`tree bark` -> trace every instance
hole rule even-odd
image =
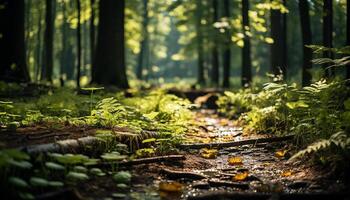
[[[125,89],[129,87],[126,75],[125,56],[124,41],[125,43],[124,30],[124,17],[125,0],[119,0],[117,1],[113,0],[99,0],[99,21],[97,43],[94,65],[96,72],[95,80],[92,81],[95,83],[105,85],[113,85],[119,88]]]
[[[275,41],[271,45],[271,70],[272,74],[276,75],[280,75],[281,73],[280,74],[281,71],[284,76],[283,65],[283,41],[282,33],[283,31],[282,18],[280,10],[271,9],[271,38]]]
[[[93,76],[94,78],[95,73],[95,69],[92,64],[94,63],[95,55],[95,40],[96,36],[95,31],[95,26],[94,22],[95,18],[95,0],[90,0],[91,11],[90,26],[90,55],[91,73],[91,78],[94,79]]]
[[[202,17],[202,4],[201,0],[197,0],[196,3],[197,6],[196,11],[196,18],[197,16],[196,23],[196,29],[197,35],[196,39],[197,45],[197,57],[198,55],[197,62],[197,66],[198,70],[197,79],[197,83],[201,85],[205,84],[204,72],[204,68],[203,49],[203,42],[202,27],[201,23]]]
[[[47,81],[52,82],[53,64],[53,42],[54,36],[53,32],[54,26],[54,13],[55,15],[54,8],[55,0],[46,0],[46,11],[45,22],[46,24],[44,36],[44,46],[43,63],[41,76],[41,80],[45,80]]]
[[[81,24],[80,20],[81,21],[80,17],[81,13],[81,7],[80,0],[76,0],[77,12],[78,25],[77,26],[77,60],[77,66],[76,83],[77,87],[80,88],[80,84],[81,70]]]
[[[333,38],[332,34],[333,28],[333,0],[323,0],[323,46],[330,48],[334,47],[333,46]],[[334,68],[330,69],[325,69],[329,66],[328,65],[324,65],[325,75],[325,77],[331,77],[335,75],[335,73]],[[324,58],[331,58],[331,60],[334,56],[333,53],[329,51],[325,51],[323,55]]]
[[[34,70],[35,70],[34,75],[34,81],[39,81],[39,75],[41,67],[42,61],[41,63],[42,57],[41,59],[42,43],[42,12],[41,7],[38,7],[38,15],[39,13],[38,20],[38,27],[37,36],[36,53],[35,51],[36,56],[35,61],[36,59]]]
[[[231,39],[230,32],[227,28],[226,33],[226,40],[224,45],[223,62],[223,87],[226,88],[230,87],[230,75],[231,57],[231,47],[230,43]],[[224,13],[223,17],[229,18],[229,9],[230,3],[229,5],[229,0],[224,0]]]
[[[346,10],[347,9],[346,13],[347,17],[346,16],[347,21],[346,28],[347,35],[346,40],[346,46],[350,46],[350,0],[347,0],[347,6]],[[350,64],[346,66],[346,78],[349,79],[350,79]]]
[[[283,74],[283,78],[286,79],[287,77],[288,60],[287,43],[287,13],[282,13],[282,21],[281,39],[282,57],[281,65],[281,69]],[[283,0],[283,4],[287,9],[287,4],[286,0]]]
[[[299,0],[299,12],[300,16],[302,37],[303,51],[303,55],[302,76],[302,86],[305,86],[310,85],[312,78],[311,72],[310,71],[312,67],[312,61],[311,63],[312,57],[312,50],[309,48],[305,46],[307,45],[311,45],[312,43],[312,36],[310,20],[309,9],[309,5],[308,0]]]
[[[143,0],[143,19],[142,23],[143,33],[143,38],[141,42],[141,47],[138,59],[136,74],[137,79],[142,80],[143,78],[143,74],[142,76],[143,70],[143,66],[148,65],[147,60],[148,55],[144,54],[148,52],[148,30],[147,30],[149,18],[148,17],[148,0]]]
[[[250,31],[249,20],[249,13],[248,15],[249,9],[249,0],[242,0],[242,9],[243,33],[244,37],[243,42],[244,40],[244,45],[242,49],[242,68],[241,81],[242,87],[246,87],[250,86],[252,79],[252,72],[251,67],[252,69],[251,58],[251,45],[249,36],[245,32]]]
[[[219,85],[219,62],[218,43],[217,38],[215,35],[214,40],[212,52],[212,65],[211,80],[214,85],[217,86]],[[218,0],[213,0],[213,21],[214,23],[218,21],[219,20],[218,11]]]
[[[24,0],[12,1],[14,0],[0,0],[0,5],[4,5],[4,8],[0,9],[0,31],[1,35],[0,40],[0,80],[8,82],[29,82],[30,80],[26,62],[25,49],[25,21],[24,17],[25,13],[25,5]]]

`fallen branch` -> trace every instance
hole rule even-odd
[[[247,145],[251,144],[266,143],[279,142],[293,139],[294,137],[294,135],[287,135],[289,136],[277,137],[263,138],[244,140],[231,142],[217,143],[219,142],[213,143],[204,143],[186,144],[182,144],[178,146],[179,148],[184,149],[192,149],[211,148],[216,148],[218,149],[227,147],[231,147]]]
[[[166,169],[162,169],[161,172],[165,174],[166,174],[167,177],[171,179],[178,179],[185,178],[195,180],[200,180],[208,178],[204,175],[198,173],[190,172],[181,171],[177,171]]]
[[[26,146],[17,148],[17,149],[28,153],[29,154],[36,154],[41,153],[52,152],[65,153],[78,152],[84,149],[85,149],[85,147],[89,145],[93,145],[101,143],[101,140],[95,137],[89,136],[88,137],[84,137],[77,139],[73,139],[63,140],[53,143],[42,144]]]
[[[186,159],[184,155],[167,155],[165,156],[160,156],[145,158],[141,158],[128,161],[122,161],[118,163],[118,166],[129,166],[142,164],[146,164],[160,162],[173,161],[177,161],[184,160]],[[109,162],[108,164],[110,164]]]
[[[282,194],[275,193],[271,194],[265,193],[249,193],[237,192],[217,191],[213,191],[209,192],[193,196],[190,196],[186,199],[191,200],[201,200],[224,199],[229,199],[252,200],[266,200],[270,199],[287,200],[302,200],[325,199],[349,199],[350,195],[349,193],[280,193]]]

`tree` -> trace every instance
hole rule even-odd
[[[91,63],[94,63],[95,53],[95,40],[96,36],[95,31],[95,26],[94,22],[95,20],[95,0],[90,0],[91,13],[90,22],[90,57]],[[91,71],[92,74],[94,74],[94,68],[92,68]]]
[[[286,25],[283,21],[281,11],[277,9],[272,8],[271,11],[271,38],[272,38],[274,42],[271,46],[271,54],[270,52],[271,60],[271,72],[275,75],[279,75],[281,70],[284,78],[286,74],[286,55],[284,55],[286,52],[285,47],[286,49],[286,45],[284,40],[286,40],[285,36],[284,35],[286,31],[285,30],[284,26],[286,26]],[[273,0],[271,0],[271,3],[273,3]]]
[[[226,40],[224,45],[223,62],[223,87],[227,88],[230,87],[230,75],[231,57],[231,48],[230,42],[231,44],[231,38],[230,33],[228,29],[226,29]],[[229,13],[230,3],[229,5],[229,0],[224,0],[224,10],[223,17],[224,17],[228,19],[230,15]]]
[[[26,63],[25,52],[25,22],[24,18],[25,6],[24,0],[19,0],[15,1],[11,0],[0,0],[0,5],[5,6],[0,9],[0,61],[1,59],[0,68],[0,80],[10,82],[29,82],[30,79]]]
[[[92,82],[95,83],[105,85],[113,85],[124,89],[129,87],[126,74],[125,57],[125,51],[124,22],[125,14],[124,16],[125,0],[99,0],[99,21],[97,42],[95,56],[94,65],[93,63],[94,70],[94,74],[92,74]]]
[[[334,47],[333,46],[333,38],[332,34],[333,30],[333,0],[323,0],[323,46],[330,48]],[[335,75],[334,68],[330,69],[326,69],[326,67],[328,67],[328,65],[324,65],[325,71],[325,75],[326,77],[330,77]],[[332,52],[328,51],[325,51],[323,55],[324,58],[332,58],[334,57]]]
[[[81,7],[80,0],[76,0],[77,12],[77,46],[77,69],[76,82],[78,89],[80,86],[81,68],[81,16],[80,18],[81,12]]]
[[[249,0],[242,0],[242,9],[243,33],[244,37],[243,42],[244,40],[244,45],[242,49],[242,70],[241,77],[242,75],[241,82],[242,86],[245,87],[249,86],[252,80],[252,76],[251,67],[252,67],[251,60],[251,48],[250,39],[248,35],[246,33],[250,31],[249,24],[249,13],[248,15],[249,9]]]
[[[299,0],[299,10],[301,25],[302,40],[303,48],[303,55],[302,76],[302,85],[305,86],[310,85],[312,77],[310,70],[311,70],[312,66],[312,61],[311,63],[312,57],[312,50],[306,46],[312,44],[312,35],[310,21],[309,9],[309,5],[308,0]]]
[[[219,85],[219,60],[218,47],[218,43],[216,35],[215,35],[213,44],[212,53],[212,65],[211,80],[214,85],[217,86]],[[218,0],[212,0],[213,6],[213,21],[214,23],[218,21],[219,20],[218,11]]]
[[[349,46],[350,46],[350,0],[347,0],[346,14],[347,18],[345,19],[347,19],[346,30],[347,35],[346,40],[346,45]],[[346,78],[349,79],[350,79],[350,64],[346,66]]]
[[[53,64],[53,42],[54,36],[53,32],[54,26],[54,17],[55,13],[54,11],[55,5],[55,0],[46,0],[46,6],[45,21],[46,27],[45,25],[44,42],[43,63],[41,76],[41,80],[45,80],[51,82],[52,82]]]
[[[148,50],[148,30],[147,30],[149,18],[148,15],[148,0],[143,0],[143,20],[142,22],[143,38],[141,42],[141,47],[138,59],[136,75],[137,77],[137,79],[142,80],[143,67],[144,65],[147,66],[148,64],[148,54],[147,56]]]
[[[203,49],[203,42],[202,27],[201,23],[202,17],[202,0],[197,0],[196,3],[196,31],[197,37],[196,35],[197,43],[197,57],[198,55],[197,62],[197,66],[198,70],[197,79],[197,83],[202,85],[203,84],[205,83],[204,72],[204,68]]]

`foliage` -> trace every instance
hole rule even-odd
[[[288,134],[295,134],[296,138],[295,143],[297,148],[301,148],[308,147],[296,154],[293,158],[301,157],[307,154],[316,154],[324,149],[330,152],[334,152],[336,148],[348,151],[349,131],[349,113],[350,107],[349,90],[346,85],[345,81],[334,80],[332,81],[321,80],[303,88],[298,88],[295,84],[275,83],[267,83],[261,90],[254,93],[248,89],[236,93],[226,92],[225,95],[219,98],[218,103],[221,112],[234,117],[240,114],[241,110],[245,110],[242,114],[238,121],[244,125],[244,131],[247,133],[264,133],[285,135]]]

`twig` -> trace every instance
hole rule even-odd
[[[217,143],[219,142],[211,143],[204,143],[186,144],[182,144],[178,146],[179,148],[184,149],[192,149],[211,148],[216,148],[218,149],[226,147],[230,147],[241,146],[251,144],[266,143],[279,142],[293,139],[294,137],[294,135],[290,135],[286,136],[280,137],[263,138],[244,140],[231,142]]]
[[[142,164],[146,164],[158,162],[175,161],[185,160],[186,159],[184,155],[168,155],[164,156],[160,156],[145,158],[141,158],[128,161],[122,161],[118,163],[118,166],[129,166]]]

